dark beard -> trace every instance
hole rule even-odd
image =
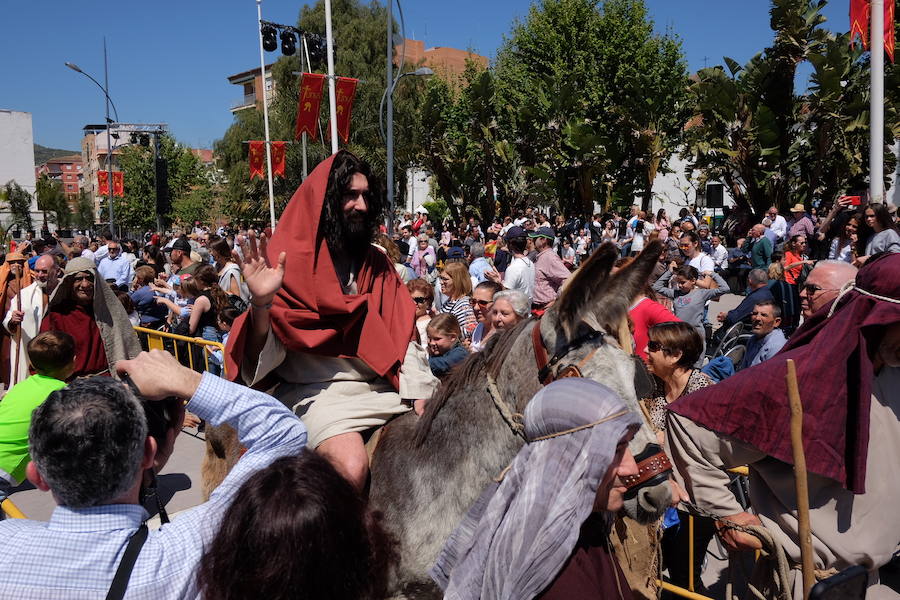
[[[341,253],[350,258],[363,258],[372,242],[375,228],[375,224],[370,213],[353,210],[349,216],[340,213],[338,226],[328,238],[329,250],[334,253]]]

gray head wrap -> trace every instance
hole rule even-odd
[[[68,261],[63,276],[50,298],[47,311],[53,311],[53,308],[73,300],[73,279],[76,274],[82,272],[90,272],[94,278],[93,314],[102,339],[111,375],[117,378],[114,366],[117,361],[136,357],[141,351],[140,343],[124,308],[109,285],[104,282],[100,276],[92,259],[80,257]]]
[[[560,571],[576,545],[581,525],[591,513],[599,485],[610,467],[621,439],[640,426],[641,421],[610,388],[589,379],[567,378],[555,382],[539,391],[529,403],[525,412],[525,435],[528,442],[515,457],[501,483],[491,483],[444,545],[430,576],[444,589],[446,600],[530,600],[546,589]]]

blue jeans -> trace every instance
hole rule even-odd
[[[206,326],[202,327],[201,336],[203,340],[222,343],[221,335],[216,327],[210,326]],[[221,366],[215,363],[207,356],[208,366],[207,371],[214,375],[221,375]]]

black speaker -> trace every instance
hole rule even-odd
[[[158,215],[164,215],[168,213],[171,208],[169,194],[167,161],[161,157],[156,159],[155,168],[156,198],[156,207]]]
[[[724,194],[724,186],[720,183],[714,183],[712,184],[707,184],[705,197],[706,201],[706,208],[723,208]]]

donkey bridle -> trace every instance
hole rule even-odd
[[[598,348],[596,348],[577,364],[566,365],[555,374],[553,370],[567,354],[576,348],[599,339],[601,347],[604,342],[603,331],[592,330],[568,342],[549,359],[540,331],[541,320],[537,320],[532,332],[533,347],[538,371],[538,380],[543,387],[558,379],[569,377],[581,377],[581,367],[591,358]],[[640,488],[657,485],[665,481],[672,470],[672,466],[667,456],[658,444],[648,444],[643,452],[634,457],[638,468],[638,474],[620,478],[629,490],[625,495],[627,500],[635,496]]]

